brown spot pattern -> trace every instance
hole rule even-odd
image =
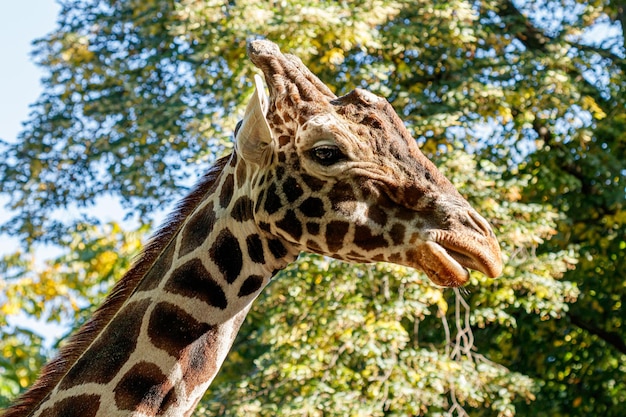
[[[279,143],[280,148],[289,144],[291,140],[291,137],[287,135],[282,135],[278,137]]]
[[[222,185],[220,194],[219,198],[220,200],[220,204],[222,208],[227,208],[232,198],[234,190],[234,177],[231,172],[225,179]]]
[[[264,252],[262,240],[258,234],[253,234],[246,237],[246,243],[249,256],[253,263],[265,264],[265,259]]]
[[[116,405],[120,410],[137,411],[150,415],[154,415],[158,413],[164,401],[171,402],[176,396],[175,391],[163,373],[157,365],[143,361],[134,365],[122,378],[114,390],[114,397]]]
[[[219,270],[229,284],[234,282],[240,273],[243,266],[243,260],[241,248],[237,239],[228,228],[226,228],[220,232],[209,251],[209,254],[212,260],[217,266]]]
[[[309,197],[300,204],[299,209],[305,216],[312,218],[319,218],[323,217],[325,213],[323,201],[319,198],[315,197]]]
[[[43,410],[41,417],[94,417],[97,413],[100,406],[100,399],[98,395],[91,395],[85,394],[71,397],[60,401],[50,408]]]
[[[260,289],[264,281],[262,276],[256,275],[251,275],[245,280],[241,287],[237,296],[242,297],[247,296],[254,293]]]
[[[342,221],[332,221],[327,224],[325,236],[328,247],[331,252],[335,252],[339,250],[343,245],[343,241],[345,236],[349,229],[349,223]]]
[[[374,222],[375,223],[381,226],[381,227],[386,225],[387,223],[387,217],[388,217],[385,211],[384,210],[377,206],[370,206],[368,209],[367,214],[368,218]]]
[[[355,229],[354,239],[354,243],[359,247],[366,250],[372,250],[382,248],[387,246],[387,242],[383,235],[374,235],[369,227],[357,225]]]
[[[156,347],[165,351],[172,356],[177,357],[183,349],[195,341],[208,331],[212,330],[213,327],[206,323],[200,323],[182,309],[170,303],[164,302],[160,302],[154,309],[151,314],[148,327],[148,334],[151,340]]]
[[[179,294],[185,297],[199,299],[211,306],[223,309],[227,308],[227,300],[224,292],[206,269],[200,259],[192,259],[174,271],[165,286],[165,290],[174,293]]]
[[[319,253],[323,250],[322,249],[318,243],[312,240],[308,240],[306,244],[307,248],[312,251],[315,252]]]
[[[135,349],[143,317],[150,303],[148,299],[140,302],[135,302],[123,307],[111,321],[92,345],[77,361],[62,380],[59,386],[62,390],[78,385],[92,382],[103,384],[107,383],[115,377]]]
[[[231,215],[236,221],[240,222],[244,222],[253,219],[253,203],[251,199],[246,196],[242,196],[236,200],[231,211]]]
[[[268,242],[268,247],[274,258],[278,259],[282,258],[288,254],[287,250],[279,239],[269,239]]]
[[[137,291],[148,291],[157,287],[160,283],[165,273],[170,269],[175,251],[175,245],[172,240],[161,256],[157,258],[157,259],[153,265],[146,274],[137,287]]]
[[[212,201],[205,208],[195,213],[187,223],[184,229],[179,252],[179,257],[187,254],[195,249],[203,243],[214,227],[215,221],[215,214]]]
[[[293,177],[289,177],[284,181],[282,188],[288,202],[291,203],[295,202],[303,193],[302,189],[298,182]]]
[[[354,191],[351,185],[344,183],[338,183],[333,187],[328,196],[331,202],[333,210],[338,210],[342,205],[342,203],[353,202],[357,200],[355,196]]]
[[[295,241],[299,241],[302,235],[302,225],[298,218],[293,210],[287,210],[286,214],[280,221],[276,222],[276,226],[291,236]]]
[[[321,190],[324,186],[325,182],[319,179],[309,175],[305,174],[301,175],[301,177],[305,183],[312,191],[317,192]]]
[[[188,387],[194,387],[204,382],[207,378],[216,374],[218,370],[216,364],[216,354],[218,341],[217,339],[218,325],[201,336],[197,341],[190,345],[183,351],[179,362],[183,372],[183,380]]]
[[[271,184],[266,193],[265,197],[265,201],[263,207],[267,213],[272,214],[278,211],[282,207],[282,203],[280,197],[278,196],[275,184]]]
[[[397,223],[393,225],[391,229],[390,234],[392,240],[395,245],[400,245],[404,240],[406,227],[399,223]]]
[[[307,222],[306,224],[307,232],[312,235],[318,235],[320,231],[320,224],[315,222]]]
[[[246,170],[246,164],[244,160],[242,159],[237,166],[236,171],[236,178],[237,188],[241,188],[245,183],[247,179]]]

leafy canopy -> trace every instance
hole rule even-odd
[[[17,327],[12,319],[16,314],[81,323],[114,280],[119,278],[152,222],[154,212],[176,200],[217,155],[231,148],[230,136],[249,91],[253,70],[245,55],[246,41],[261,34],[301,57],[308,67],[341,95],[359,85],[388,98],[424,149],[496,228],[508,263],[502,280],[488,281],[475,274],[468,294],[442,292],[427,285],[418,273],[386,265],[356,267],[305,255],[262,295],[216,385],[207,395],[205,409],[233,415],[315,415],[331,409],[342,415],[435,415],[472,409],[471,415],[622,416],[626,399],[626,336],[624,314],[626,239],[625,190],[626,142],[625,11],[623,2],[613,0],[357,1],[317,1],[63,0],[57,30],[35,43],[33,56],[47,72],[44,91],[17,141],[0,143],[0,193],[7,197],[13,218],[2,226],[3,232],[22,238],[25,247],[2,258],[0,406],[28,384],[49,354],[36,333]],[[119,198],[141,228],[128,232],[115,224],[99,226],[92,207],[106,195]],[[45,263],[33,258],[42,242],[61,246],[62,255]],[[216,398],[228,405],[217,411]]]

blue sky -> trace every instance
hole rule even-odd
[[[35,66],[30,55],[32,50],[32,41],[37,38],[41,38],[54,29],[60,8],[54,0],[21,0],[17,1],[4,1],[0,7],[0,15],[4,17],[0,21],[0,55],[1,59],[0,70],[0,139],[10,142],[15,142],[18,134],[22,129],[22,123],[27,120],[30,111],[29,106],[36,101],[42,90],[40,79],[43,74],[42,70]],[[0,254],[13,252],[18,243],[15,239],[0,235]],[[0,197],[0,223],[6,221],[11,215],[5,211],[6,197]]]
[[[0,56],[2,60],[0,66],[0,139],[11,142],[16,141],[17,136],[22,129],[22,123],[26,121],[30,112],[29,106],[34,103],[42,92],[41,78],[44,72],[35,65],[31,56],[33,40],[44,37],[55,28],[60,7],[55,0],[6,0],[0,7],[0,15],[4,17],[0,22]],[[118,202],[112,198],[104,198],[97,214],[105,221],[113,220],[120,221],[124,214]],[[14,250],[18,242],[5,236],[0,236],[0,254]],[[6,197],[0,197],[0,223],[9,219],[9,214],[5,210]]]
[[[33,49],[32,43],[34,39],[42,38],[55,29],[60,6],[53,0],[5,0],[0,7],[0,44],[0,127],[0,139],[10,142],[15,142],[19,133],[22,129],[22,123],[27,120],[30,111],[29,106],[37,100],[42,91],[41,78],[44,72],[35,65],[30,55]],[[48,323],[44,320],[38,321],[21,314],[9,322],[29,328],[44,336],[49,344],[68,331],[68,327],[62,324]],[[104,221],[114,220],[131,227],[137,227],[133,222],[123,222],[124,211],[116,199],[108,196],[100,199],[94,208],[94,215]],[[0,234],[0,255],[14,252],[19,246],[19,240]],[[36,252],[38,261],[58,255],[59,248],[41,247]],[[6,221],[11,215],[5,210],[6,198],[0,197],[0,223]]]
[[[40,79],[44,73],[35,66],[30,56],[33,40],[44,36],[55,28],[59,7],[54,0],[18,0],[14,1],[4,1],[0,7],[0,12],[3,17],[0,26],[0,55],[2,59],[0,67],[0,138],[13,143],[22,128],[22,124],[28,117],[30,105],[36,101],[42,90]],[[50,325],[21,317],[17,317],[16,323],[22,326],[29,327],[50,338],[58,337],[67,330],[62,326]],[[0,235],[0,254],[14,251],[18,244],[16,240]],[[0,200],[0,222],[5,220],[8,216],[3,207],[5,200]]]
[[[31,43],[34,39],[42,37],[54,29],[59,8],[54,0],[18,0],[16,1],[4,1],[0,8],[0,12],[3,17],[0,27],[0,54],[2,61],[0,68],[0,138],[7,141],[14,141],[29,113],[29,105],[35,102],[41,91],[40,79],[43,73],[33,64],[30,54],[32,48]]]

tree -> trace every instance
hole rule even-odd
[[[130,267],[130,261],[138,252],[141,245],[141,238],[146,235],[147,227],[143,226],[135,231],[125,231],[116,223],[97,226],[82,223],[78,225],[77,230],[64,240],[65,253],[39,265],[33,252],[23,253],[19,251],[3,256],[0,260],[0,269],[3,273],[0,282],[2,293],[0,308],[0,324],[3,336],[0,342],[0,408],[8,407],[11,399],[34,382],[38,372],[55,351],[44,344],[41,336],[32,331],[12,324],[7,319],[20,313],[37,319],[53,322],[71,323],[74,329],[83,324],[103,299],[114,283]]]
[[[261,2],[252,0],[236,2],[64,0],[57,30],[36,43],[35,58],[49,72],[44,82],[46,88],[16,145],[2,144],[0,192],[8,196],[15,217],[1,228],[4,232],[24,238],[25,250],[4,259],[4,299],[24,276],[45,284],[37,289],[54,300],[64,299],[61,289],[74,279],[80,310],[93,301],[92,283],[101,291],[106,285],[54,271],[55,260],[38,273],[28,260],[32,244],[98,241],[89,210],[101,195],[115,195],[142,224],[150,225],[150,212],[177,198],[219,153],[226,151],[241,105],[249,93],[252,70],[245,58],[245,40],[262,33],[299,57],[340,95],[360,85],[388,98],[429,156],[437,157],[470,199],[492,218],[508,252],[507,280],[487,282],[474,275],[472,291],[462,297],[446,293],[428,298],[429,291],[412,272],[391,270],[384,266],[356,269],[313,258],[303,258],[311,273],[290,269],[258,304],[278,316],[300,313],[296,305],[282,306],[283,287],[302,288],[292,303],[326,300],[320,307],[312,303],[311,317],[346,307],[309,288],[312,282],[335,295],[335,285],[345,285],[361,310],[353,318],[325,315],[337,330],[344,323],[369,323],[381,338],[370,339],[381,355],[376,356],[354,343],[353,357],[362,357],[366,368],[357,370],[344,350],[339,356],[322,327],[313,327],[312,334],[325,340],[322,358],[334,358],[352,376],[338,379],[346,386],[328,386],[323,367],[306,374],[283,370],[302,383],[302,392],[320,395],[294,396],[290,405],[312,406],[367,397],[364,406],[379,407],[385,395],[398,400],[411,377],[428,380],[419,412],[435,413],[449,406],[476,407],[481,414],[622,415],[626,393],[623,313],[625,232],[624,195],[626,78],[624,74],[624,5],[618,1],[540,0],[447,1]],[[224,384],[258,384],[258,369],[276,369],[279,359],[296,352],[246,326],[237,352],[223,374]],[[375,276],[398,289],[412,281],[422,313],[392,297],[380,298],[369,283],[353,281],[357,275]],[[393,363],[428,365],[433,372],[402,377],[392,372],[385,380],[398,383],[393,389],[378,380]],[[58,315],[58,310],[41,309],[38,296],[16,292],[11,305],[30,314]],[[471,340],[463,318],[458,329],[460,351],[446,344],[446,323],[456,323],[455,314],[464,318],[463,301],[470,305]],[[78,243],[67,252],[76,271],[84,270],[105,252],[83,250]],[[36,337],[18,336],[18,329],[7,328],[7,334],[16,336],[6,349],[39,349]],[[338,392],[353,392],[358,375],[383,391],[340,399]],[[343,283],[314,280],[320,270],[344,277]],[[108,262],[116,272],[123,267],[128,250]],[[254,313],[249,324],[266,328],[271,320]],[[232,365],[248,370],[247,379],[235,382]],[[70,208],[82,214],[68,222],[58,211]],[[459,382],[462,375],[484,385],[467,389]],[[111,245],[120,248],[126,232],[119,232]],[[227,397],[218,387],[208,395]],[[18,363],[0,364],[13,372]],[[117,272],[101,276],[108,284]],[[298,356],[309,358],[301,345]]]

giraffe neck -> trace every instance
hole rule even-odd
[[[268,236],[254,221],[254,209],[248,186],[252,174],[242,161],[238,164],[235,153],[206,193],[178,226],[178,231],[160,245],[159,254],[112,317],[30,416],[127,416],[139,411],[141,416],[183,416],[191,413],[219,370],[253,301],[275,273],[297,257],[297,251],[275,237]]]

